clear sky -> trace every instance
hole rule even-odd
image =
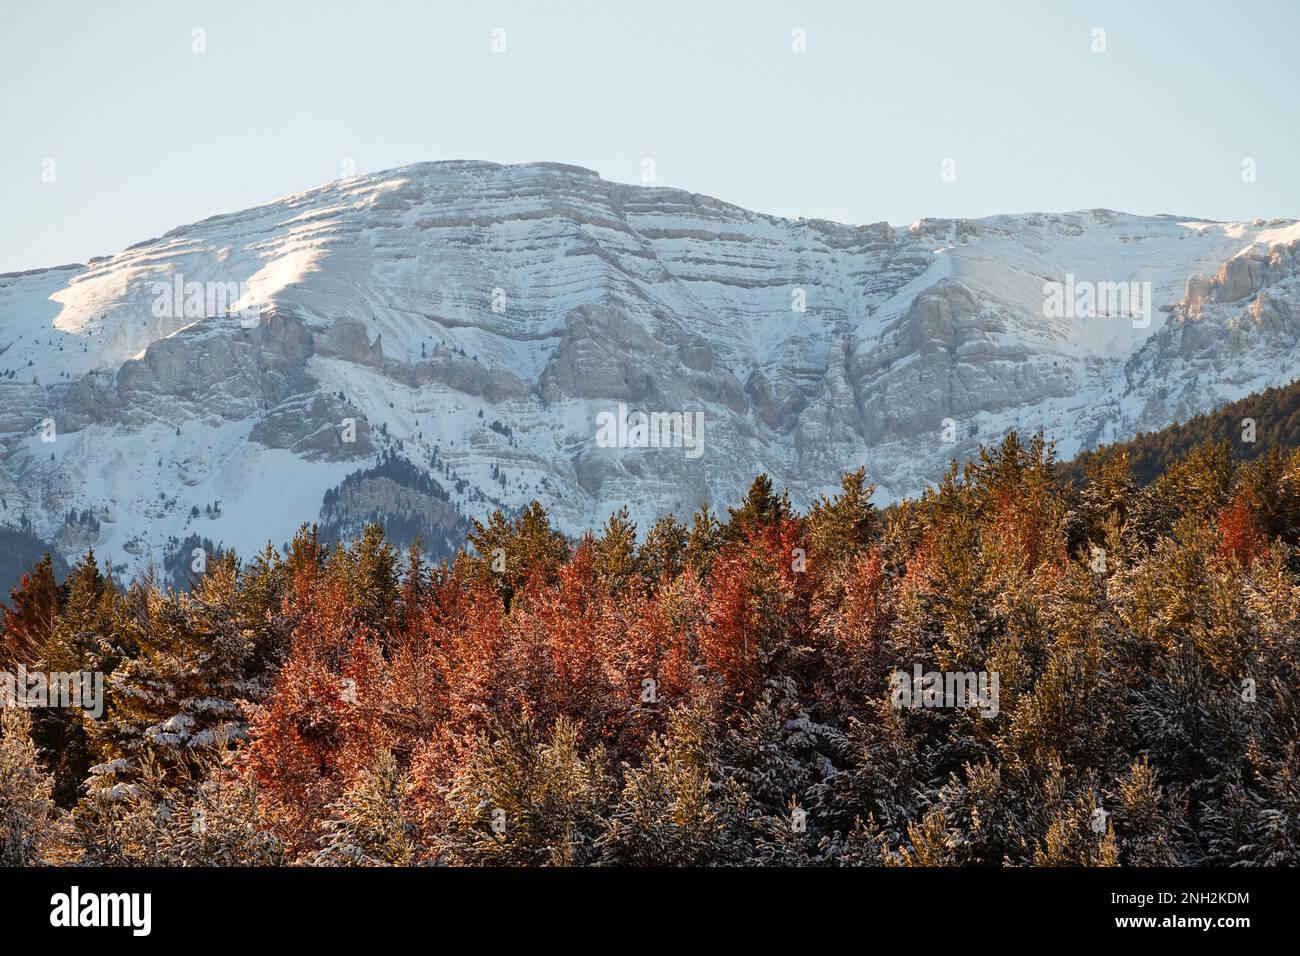
[[[1292,0],[1066,2],[760,2],[733,0],[450,2],[379,0],[62,3],[0,1],[0,271],[47,266],[111,253],[177,225],[267,201],[339,177],[350,158],[360,174],[425,160],[560,161],[593,168],[609,179],[636,183],[652,157],[658,183],[706,193],[764,212],[861,222],[1096,207],[1219,218],[1300,218],[1300,111],[1296,91],[1300,4]],[[945,159],[955,159],[956,181],[943,181]],[[1255,182],[1243,182],[1244,159],[1254,160]],[[204,30],[206,52],[194,52],[194,30]],[[793,51],[795,29],[804,30],[806,52]],[[492,51],[496,29],[504,30],[505,52]],[[1104,30],[1105,52],[1093,52],[1096,29]]]

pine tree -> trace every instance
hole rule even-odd
[[[637,556],[637,563],[641,570],[645,589],[651,591],[661,584],[666,584],[674,580],[685,567],[689,533],[671,513],[657,521],[651,526]]]
[[[345,583],[336,577],[326,576],[307,581],[288,602],[295,625],[289,657],[279,671],[273,691],[250,720],[247,745],[242,758],[243,767],[259,785],[260,807],[270,829],[293,857],[316,849],[328,806],[340,797],[348,781],[363,768],[369,766],[388,741],[387,729],[379,717],[385,697],[382,658],[372,632],[358,620]]]
[[[366,525],[361,537],[348,548],[337,551],[330,572],[347,583],[350,603],[355,608],[358,619],[364,624],[377,630],[385,629],[394,610],[398,591],[397,552],[385,539],[383,526],[373,523]]]
[[[1256,557],[1266,546],[1266,540],[1256,504],[1251,491],[1244,489],[1236,495],[1231,504],[1219,510],[1216,518],[1219,534],[1219,556],[1225,560],[1233,560],[1247,569]]]
[[[111,682],[117,703],[111,716],[96,731],[97,736],[112,742],[109,757],[138,758],[144,749],[152,753],[164,770],[173,775],[211,751],[246,736],[247,726],[240,703],[259,700],[270,690],[264,683],[250,678],[250,663],[255,649],[253,632],[245,627],[238,584],[238,564],[229,551],[213,562],[189,595],[149,592],[144,597],[143,618],[132,641],[136,653],[115,670]],[[117,779],[129,779],[129,764]]]
[[[895,619],[897,598],[894,582],[886,572],[884,555],[879,551],[873,551],[856,557],[818,593],[813,609],[821,658],[817,692],[822,705],[831,713],[838,715],[862,714],[869,696],[881,688],[893,656],[890,632]]]
[[[102,674],[106,693],[105,716],[111,715],[114,701],[109,689],[112,672],[131,651],[129,635],[132,629],[126,618],[127,608],[121,603],[111,582],[101,573],[92,549],[75,565],[65,583],[67,598],[41,662],[49,672]],[[108,757],[96,734],[95,721],[81,709],[47,708],[35,714],[33,736],[40,751],[48,755],[55,782],[54,797],[59,806],[70,807],[75,803],[92,766]]]
[[[168,862],[163,838],[166,822],[174,805],[161,771],[150,757],[145,757],[133,783],[114,782],[110,767],[101,765],[90,776],[87,791],[70,815],[70,831],[66,846],[77,866],[161,866]]]
[[[331,818],[324,826],[321,849],[313,856],[313,864],[323,866],[409,866],[416,862],[420,853],[418,822],[413,818],[410,803],[411,782],[389,751],[381,753],[374,767],[363,772],[331,807]]]
[[[826,842],[828,855],[834,858],[846,851],[861,852],[861,843],[854,847],[850,835],[869,820],[876,845],[897,845],[905,838],[908,824],[920,817],[920,796],[924,793],[927,774],[920,740],[907,734],[902,711],[895,709],[887,698],[879,698],[874,719],[849,718],[848,727],[833,738],[835,769],[826,780],[811,787],[810,813],[829,836]]]
[[[810,555],[817,564],[835,562],[861,552],[875,542],[880,532],[879,518],[870,500],[875,492],[875,486],[867,483],[865,467],[841,476],[841,493],[831,500],[823,496],[814,502],[808,516]]]
[[[886,865],[909,867],[935,867],[956,865],[956,847],[948,823],[948,819],[943,806],[930,808],[918,822],[908,822],[906,841],[885,857]]]
[[[19,585],[11,591],[10,606],[0,605],[0,670],[13,670],[19,663],[30,668],[43,656],[47,645],[53,638],[64,601],[64,590],[56,581],[50,556],[47,552],[29,574],[24,575]]]
[[[729,520],[723,529],[724,539],[733,541],[745,538],[790,517],[791,513],[788,494],[775,495],[771,479],[763,473],[754,480],[739,508],[728,508]]]
[[[703,504],[694,514],[686,545],[685,558],[687,566],[693,569],[697,576],[703,576],[710,570],[713,558],[722,543],[722,530],[717,518],[709,509],[707,504]]]
[[[31,720],[23,707],[0,704],[0,866],[30,866],[47,864],[58,836],[58,811],[52,799],[53,779],[41,766],[31,736]]]
[[[600,748],[584,754],[579,750],[577,729],[570,721],[558,720],[547,737],[543,737],[529,718],[511,726],[499,726],[495,737],[479,736],[466,767],[457,777],[447,797],[451,817],[444,831],[435,838],[444,862],[456,865],[511,865],[573,866],[593,864],[612,788]]]
[[[1012,864],[1042,866],[1119,866],[1119,851],[1112,812],[1105,806],[1094,771],[1064,766],[1053,757],[1045,764],[1028,770],[1027,775],[1034,778],[1025,784],[1024,808],[1019,828],[1022,843],[1017,853],[1008,859]]]
[[[196,768],[197,781],[170,795],[170,811],[163,822],[158,844],[168,865],[191,866],[277,866],[286,863],[285,851],[279,839],[266,828],[260,812],[259,791],[255,781],[240,775],[235,768],[236,751],[228,750],[209,755]]]
[[[499,510],[491,515],[486,525],[475,520],[467,539],[478,553],[477,566],[490,580],[494,580],[507,609],[515,592],[521,588],[531,573],[538,573],[551,580],[569,553],[568,545],[561,534],[551,527],[548,512],[534,500],[516,519],[510,520]]]
[[[1099,539],[1106,521],[1112,519],[1122,526],[1125,521],[1136,492],[1136,482],[1132,476],[1128,449],[1121,449],[1109,454],[1099,454],[1086,464],[1085,471],[1086,482],[1082,492],[1083,513],[1088,535],[1091,539]]]
[[[609,865],[655,866],[704,865],[727,861],[729,852],[724,810],[714,796],[717,745],[711,726],[712,717],[706,708],[694,705],[674,710],[668,735],[651,737],[641,767],[624,767],[624,789],[609,818],[607,829],[598,842],[602,863]]]
[[[636,550],[637,534],[636,523],[630,520],[628,510],[625,506],[608,517],[600,536],[593,541],[592,548],[596,573],[611,591],[620,591],[636,571]]]
[[[241,570],[239,578],[239,608],[242,625],[249,633],[253,647],[247,666],[249,678],[265,684],[272,682],[276,671],[288,652],[292,623],[283,612],[284,600],[290,584],[289,567],[269,542],[265,549],[253,557]]]
[[[1174,848],[1178,842],[1175,831],[1181,823],[1185,809],[1181,800],[1168,800],[1157,783],[1157,774],[1146,760],[1134,761],[1126,775],[1117,782],[1117,806],[1115,814],[1115,829],[1119,845],[1118,859],[1121,865],[1143,867],[1175,866],[1187,862],[1178,858]]]

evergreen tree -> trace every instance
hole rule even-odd
[[[672,582],[682,572],[686,563],[689,534],[686,528],[677,521],[673,515],[669,514],[655,522],[650,528],[637,555],[637,564],[640,568],[645,589],[650,592],[661,584]]]
[[[596,573],[612,591],[621,591],[636,570],[636,552],[637,532],[636,523],[630,520],[628,510],[625,506],[608,518],[600,536],[593,541],[592,548]]]
[[[775,494],[771,480],[765,473],[755,479],[739,508],[728,508],[729,520],[723,529],[724,540],[738,540],[754,534],[764,528],[772,526],[792,515],[787,493]]]
[[[236,751],[226,750],[209,755],[196,769],[198,780],[170,796],[170,810],[159,838],[160,847],[168,865],[189,866],[276,866],[286,863],[284,848],[275,835],[266,829],[260,813],[259,792],[256,782],[240,775],[235,768]]]
[[[867,483],[865,467],[841,476],[841,493],[831,500],[823,496],[814,502],[808,516],[810,553],[815,562],[834,562],[861,552],[875,542],[880,532],[879,518],[870,500],[875,492],[875,486]]]
[[[477,568],[497,583],[497,588],[507,609],[512,598],[532,573],[538,573],[550,581],[569,552],[568,544],[560,533],[551,528],[548,513],[538,502],[534,501],[514,520],[510,520],[499,510],[493,513],[486,525],[475,520],[467,541],[478,551]]]
[[[1178,858],[1174,848],[1180,841],[1175,831],[1181,823],[1185,810],[1182,800],[1167,800],[1158,784],[1156,773],[1144,759],[1133,763],[1126,775],[1117,782],[1115,824],[1119,845],[1118,859],[1121,865],[1143,867],[1161,867],[1174,866],[1187,862]]]
[[[703,576],[709,571],[714,556],[722,542],[722,529],[717,519],[709,509],[707,504],[703,504],[693,515],[691,528],[688,535],[685,556],[686,563],[699,576]]]
[[[19,664],[30,667],[40,659],[53,636],[64,601],[64,589],[56,582],[51,557],[47,552],[29,574],[24,575],[19,586],[11,591],[10,606],[0,605],[0,670],[12,670]]]
[[[565,720],[558,720],[547,737],[541,736],[532,721],[526,718],[513,726],[501,726],[494,738],[480,735],[465,770],[458,775],[447,797],[450,813],[448,824],[435,840],[444,861],[456,865],[516,865],[570,866],[592,864],[612,789],[602,751],[579,752],[577,727]]]
[[[58,837],[58,811],[52,799],[53,779],[40,765],[31,736],[31,721],[25,708],[0,704],[0,866],[34,866],[52,862],[49,856],[56,848]]]
[[[385,629],[395,609],[398,578],[396,550],[385,540],[383,526],[373,523],[366,526],[360,539],[347,548],[336,552],[331,572],[336,577],[346,582],[351,605],[356,609],[358,619],[367,626],[377,629]]]
[[[408,866],[416,862],[420,850],[418,840],[419,827],[410,810],[410,781],[390,752],[384,751],[374,767],[363,772],[332,807],[332,819],[326,823],[321,849],[312,860],[317,865],[352,866]]]
[[[40,664],[49,672],[102,674],[106,691],[105,716],[111,715],[114,699],[108,691],[112,672],[131,651],[126,603],[120,603],[112,583],[100,571],[92,548],[74,567],[65,583],[67,599]],[[48,755],[55,782],[54,798],[61,807],[71,807],[77,800],[92,767],[107,756],[96,734],[95,720],[82,709],[48,708],[36,712],[33,735],[39,750]]]
[[[673,711],[669,733],[662,737],[655,735],[650,739],[642,766],[624,768],[624,786],[622,795],[609,817],[607,829],[598,842],[602,863],[614,865],[653,866],[705,865],[727,861],[730,851],[725,824],[726,813],[715,794],[717,746],[708,709],[693,704]]]
[[[117,703],[110,718],[95,730],[97,737],[110,741],[109,756],[130,758],[118,775],[121,780],[144,749],[151,752],[169,774],[205,759],[205,753],[246,736],[247,726],[240,703],[261,700],[270,688],[250,673],[255,647],[254,633],[246,624],[239,586],[238,565],[232,552],[218,557],[189,595],[151,592],[144,596],[143,618],[132,642],[136,653],[115,670],[111,682]]]

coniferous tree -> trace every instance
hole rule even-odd
[[[48,552],[11,592],[10,606],[0,605],[0,670],[12,670],[19,664],[30,667],[40,659],[54,634],[64,601],[64,589],[56,581],[51,558]]]
[[[74,567],[65,583],[67,599],[40,663],[48,672],[102,674],[106,691],[115,668],[130,652],[125,602],[119,602],[113,584],[100,571],[92,548]],[[107,756],[97,736],[94,719],[80,708],[48,708],[36,712],[33,735],[39,750],[48,755],[55,782],[54,795],[60,807],[72,807],[84,787],[91,767]],[[113,697],[106,692],[105,715],[112,715]]]
[[[611,590],[620,591],[636,571],[636,550],[637,534],[636,523],[629,518],[628,510],[625,506],[608,518],[600,536],[593,540],[592,549],[596,573]]]
[[[390,752],[381,753],[374,767],[364,771],[331,807],[331,819],[325,824],[321,848],[312,859],[317,866],[407,866],[416,863],[420,850],[418,840],[419,827],[410,810],[410,781]]]
[[[513,726],[500,726],[495,737],[480,736],[463,771],[457,777],[447,796],[451,818],[435,841],[443,861],[455,865],[527,865],[560,866],[586,865],[595,862],[597,842],[613,788],[600,749],[583,754],[579,749],[577,728],[569,721],[558,720],[548,735],[543,736],[528,717]]]
[[[678,522],[673,515],[669,514],[658,520],[651,526],[637,555],[637,563],[642,576],[642,584],[646,590],[652,591],[662,584],[667,584],[675,580],[685,567],[687,546],[689,535],[687,529]]]
[[[870,500],[875,492],[875,486],[867,483],[865,467],[844,475],[841,480],[841,492],[832,499],[823,496],[813,503],[808,515],[810,554],[815,562],[833,562],[860,553],[876,541],[880,531],[878,515]]]
[[[255,647],[253,631],[246,627],[240,601],[238,567],[233,553],[226,552],[213,563],[189,595],[151,592],[144,596],[140,625],[133,638],[134,653],[112,674],[111,685],[117,700],[112,715],[96,729],[97,737],[112,741],[108,756],[128,759],[118,778],[147,749],[167,772],[176,772],[230,741],[244,738],[248,727],[240,703],[260,700],[270,688],[249,674]]]
[[[31,736],[31,720],[25,708],[0,704],[0,866],[31,866],[51,863],[49,855],[56,849],[58,837],[58,810],[52,799],[53,779],[41,766]]]
[[[516,518],[510,521],[500,510],[493,513],[486,525],[475,520],[467,539],[478,553],[477,566],[495,582],[507,609],[514,594],[534,571],[551,578],[568,554],[569,548],[563,537],[551,527],[548,512],[535,500]]]
[[[712,717],[706,708],[694,704],[674,710],[668,735],[651,737],[641,767],[625,767],[623,793],[609,816],[607,828],[597,843],[603,864],[652,866],[701,865],[728,861],[729,850],[724,810],[714,791],[717,772],[717,742],[711,725]]]

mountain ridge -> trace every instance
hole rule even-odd
[[[643,526],[663,512],[687,513],[766,471],[802,504],[835,487],[841,473],[865,464],[888,501],[905,495],[1012,427],[1055,435],[1066,456],[1184,419],[1294,377],[1300,339],[1299,225],[1289,219],[1238,223],[1093,210],[858,225],[771,216],[683,189],[610,183],[586,168],[547,163],[512,166],[467,160],[421,163],[332,183],[180,227],[84,265],[0,275],[0,526],[30,526],[67,558],[91,542],[127,570],[176,562],[175,547],[195,535],[247,553],[324,514],[325,494],[394,455],[435,481],[439,493],[381,476],[354,479],[331,507],[330,526],[352,529],[363,514],[448,537],[468,518],[542,499],[567,531],[593,526],[624,503]],[[696,463],[670,448],[600,448],[594,419],[623,405],[646,412],[704,414],[707,452]],[[1046,315],[1044,283],[1148,283],[1147,327],[1114,318]],[[232,290],[218,314],[192,314],[188,294],[162,303],[158,287]],[[68,512],[95,514],[98,531],[65,523]]]

